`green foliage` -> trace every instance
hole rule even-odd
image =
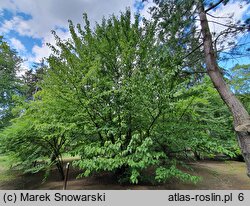
[[[171,164],[172,159],[185,157],[188,151],[198,153],[203,156],[211,156],[222,152],[233,157],[234,153],[225,144],[226,135],[232,136],[230,127],[224,130],[221,136],[223,123],[227,125],[230,120],[228,113],[224,114],[226,110],[212,86],[207,83],[203,86],[199,85],[188,88],[190,79],[177,78],[181,71],[179,53],[174,55],[160,43],[154,34],[156,23],[144,21],[144,27],[139,27],[139,16],[132,24],[130,12],[128,11],[119,18],[113,16],[107,20],[103,19],[102,24],[98,24],[92,32],[87,18],[84,14],[85,28],[78,25],[76,32],[73,23],[69,21],[72,39],[64,42],[55,34],[58,48],[51,46],[54,53],[49,59],[50,68],[42,86],[41,99],[47,98],[59,100],[72,111],[72,118],[77,128],[72,136],[76,137],[72,145],[72,154],[81,156],[81,160],[74,164],[86,171],[80,176],[88,176],[95,172],[106,171],[121,171],[133,183],[138,183],[141,172],[150,167],[157,167]],[[217,110],[218,103],[222,111]],[[220,103],[212,102],[216,99]],[[60,118],[64,117],[60,113]]]
[[[60,106],[51,99],[48,103],[44,98],[43,102],[39,100],[25,103],[25,101],[20,107],[21,115],[12,121],[12,125],[8,127],[0,134],[1,140],[1,151],[8,155],[13,159],[13,163],[25,172],[31,172],[35,173],[44,170],[50,170],[52,166],[56,165],[63,179],[64,177],[62,155],[66,150],[68,139],[74,127],[74,123],[68,123],[63,120],[61,122],[58,117],[61,113]]]
[[[204,66],[203,55],[201,44],[199,39],[200,37],[200,32],[197,28],[197,9],[195,6],[196,2],[193,0],[186,1],[178,0],[154,0],[155,5],[150,7],[150,11],[153,18],[157,23],[156,32],[157,30],[158,37],[162,43],[162,47],[172,55],[174,56],[178,56],[178,63],[181,68],[180,72],[175,77],[189,79],[191,85],[202,78],[203,78],[205,70]]]
[[[175,178],[180,180],[184,182],[190,181],[194,183],[197,183],[200,179],[199,177],[190,175],[190,174],[182,172],[181,170],[177,169],[175,165],[173,165],[169,168],[163,167],[159,167],[156,171],[156,181],[161,182],[165,182],[170,179],[174,179]]]
[[[250,112],[250,65],[237,65],[231,69],[230,73],[231,73],[229,81],[230,85],[237,96],[241,101],[244,105],[248,112]]]
[[[220,154],[226,155],[232,158],[238,155],[239,152],[232,128],[232,118],[227,108],[223,103],[216,91],[209,82],[207,78],[205,78],[202,83],[194,86],[188,90],[185,87],[177,89],[179,90],[173,95],[176,96],[176,100],[171,102],[172,108],[167,111],[166,115],[158,120],[164,124],[157,124],[154,135],[156,144],[155,143],[156,149],[163,150],[167,156],[173,156],[181,158],[193,158],[194,156],[198,158],[204,158],[208,157],[212,158]]]
[[[18,79],[16,75],[19,69],[21,61],[22,61],[15,51],[10,48],[8,44],[4,41],[2,36],[0,36],[0,130],[9,124],[10,119],[14,117],[13,116],[11,112],[11,110],[14,106],[13,94],[14,95],[18,95],[21,91],[20,83],[20,79]]]
[[[200,40],[200,29],[198,28],[195,20],[197,16],[199,7],[196,1],[178,1],[166,0],[168,1],[155,0],[156,5],[151,7],[151,11],[154,19],[159,20],[157,26],[159,37],[165,47],[174,53],[178,53],[182,60],[180,64],[181,70],[177,76],[180,78],[186,78],[190,80],[188,87],[179,88],[178,95],[184,100],[178,99],[180,108],[176,111],[182,112],[180,120],[177,112],[177,116],[170,117],[171,120],[168,127],[165,125],[161,130],[168,131],[168,135],[172,135],[175,130],[175,134],[171,138],[162,136],[156,140],[159,144],[159,148],[165,148],[165,153],[170,155],[174,154],[180,156],[190,156],[190,151],[193,151],[196,157],[200,158],[205,157],[214,157],[218,154],[225,154],[230,157],[236,157],[239,153],[239,149],[233,136],[233,130],[230,125],[232,124],[232,118],[227,109],[223,104],[218,95],[212,87],[204,78],[206,71],[204,67],[204,60],[201,41]],[[218,49],[215,54],[219,61],[224,57],[219,53],[224,50],[225,38],[229,35],[233,36],[246,31],[247,27],[243,24],[240,30],[231,22],[233,26],[218,33],[213,33],[213,39]],[[242,68],[237,73],[233,84],[235,88],[245,92],[248,90],[247,83],[247,68]],[[218,6],[217,2],[208,1],[201,2],[206,6],[210,4],[210,6]],[[247,100],[248,95],[238,95],[245,100],[245,105],[248,105]],[[182,96],[190,93],[191,98]],[[234,48],[232,54],[236,54],[238,51]],[[222,1],[226,4],[229,1]],[[196,86],[200,83],[204,84]],[[192,108],[191,112],[188,108]]]
[[[40,158],[40,153],[41,147],[37,147],[34,143],[35,139],[34,141],[33,135],[35,135],[34,131],[32,127],[31,121],[27,120],[20,119],[20,120],[13,124],[9,127],[4,130],[1,134],[1,151],[5,153],[6,154],[10,155],[11,159],[15,162],[12,163],[18,166],[21,162],[23,166],[25,168],[30,168],[34,162]]]
[[[239,65],[237,64],[233,69],[232,67],[231,74],[231,79],[230,83],[233,88],[234,92],[238,94],[247,94],[245,93],[249,94],[250,92],[250,65]]]
[[[85,169],[85,172],[80,176],[89,176],[91,173],[101,171],[114,171],[125,166],[127,170],[126,171],[126,175],[129,175],[130,181],[133,183],[137,183],[140,176],[140,172],[144,169],[150,167],[148,166],[157,165],[159,162],[160,158],[166,158],[164,154],[160,152],[153,151],[152,148],[153,142],[149,137],[143,140],[137,135],[134,134],[126,148],[122,148],[122,145],[124,145],[124,141],[118,141],[114,143],[114,144],[110,141],[105,142],[103,146],[99,145],[93,145],[93,144],[85,146],[83,151],[81,148],[80,154],[82,158],[81,160],[75,163],[78,166]]]
[[[139,27],[139,17],[135,16],[135,22],[131,23],[131,15],[129,10],[118,18],[114,16],[107,20],[103,19],[102,24],[97,24],[92,32],[87,18],[84,14],[85,28],[78,25],[76,32],[73,23],[69,22],[72,39],[64,42],[55,34],[58,48],[51,46],[54,53],[48,60],[50,67],[42,85],[41,99],[50,98],[59,99],[73,111],[72,118],[77,125],[76,133],[72,135],[76,137],[72,145],[72,154],[81,156],[81,160],[74,164],[85,170],[82,176],[88,176],[94,172],[107,171],[121,171],[133,183],[138,183],[140,174],[144,170],[152,166],[159,166],[169,158],[162,152],[155,149],[156,129],[162,136],[166,133],[160,126],[160,121],[174,106],[176,86],[181,84],[183,80],[179,80],[175,78],[180,69],[178,65],[178,56],[172,56],[165,49],[160,47],[154,32],[156,24],[145,21],[143,27]],[[64,117],[61,113],[60,118]]]

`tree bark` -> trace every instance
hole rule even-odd
[[[204,48],[205,60],[207,72],[214,86],[217,90],[223,100],[226,104],[230,110],[233,116],[234,124],[234,128],[237,135],[238,142],[247,167],[247,174],[250,178],[250,118],[248,113],[242,104],[233,93],[225,82],[218,66],[215,54],[215,51],[213,47],[212,36],[209,27],[204,6],[201,2],[199,8],[199,14],[200,20],[201,30],[203,37],[203,44]]]
[[[55,163],[55,164],[60,175],[61,180],[64,180],[65,178],[63,164],[57,157],[54,153],[51,155],[51,162]]]

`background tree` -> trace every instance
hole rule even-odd
[[[3,39],[4,38],[0,36],[0,130],[6,126],[9,125],[9,121],[13,118],[13,114],[11,113],[11,109],[12,109],[14,105],[14,101],[13,96],[16,95],[20,94],[22,92],[20,79],[17,76],[17,72],[18,72],[20,68],[20,64],[22,61],[20,57],[18,57],[17,53],[12,49],[9,46]]]
[[[191,62],[198,62],[191,56],[197,52],[205,54],[203,59],[200,55],[195,55],[201,63],[198,70],[194,67],[192,63],[186,68],[186,64],[181,64],[184,71],[194,70],[194,73],[202,73],[207,72],[211,79],[215,87],[223,100],[229,108],[232,113],[234,120],[234,127],[237,133],[239,144],[242,150],[242,153],[246,162],[249,174],[250,168],[250,155],[249,146],[250,141],[249,134],[249,115],[244,107],[230,90],[223,78],[223,70],[220,69],[217,63],[217,60],[220,56],[217,49],[215,49],[217,45],[219,37],[228,35],[231,33],[246,32],[250,24],[228,25],[228,28],[213,38],[209,29],[208,21],[206,15],[207,13],[222,3],[228,3],[228,1],[209,2],[209,7],[205,10],[206,2],[196,1],[185,1],[187,2],[179,1],[161,1],[156,0],[155,2],[158,6],[153,7],[151,11],[153,12],[153,17],[160,19],[159,28],[164,37],[172,36],[171,32],[173,28],[177,35],[174,35],[180,38],[177,42],[182,42],[180,46],[173,41],[176,45],[177,50],[172,51],[179,53],[179,47],[183,52],[182,54],[183,58],[188,57]],[[202,29],[198,28],[196,22],[198,16]],[[198,42],[194,46],[192,45],[194,41]],[[190,30],[192,35],[188,35]],[[183,51],[187,48],[187,52]],[[168,23],[173,22],[173,25]],[[168,45],[167,40],[165,45]],[[204,64],[204,62],[206,65],[206,69]]]
[[[232,68],[230,78],[229,77],[230,82],[230,86],[234,92],[244,105],[248,112],[250,112],[250,90],[249,92],[250,84],[250,65],[239,65],[237,64],[236,66]]]
[[[41,89],[38,84],[40,81],[41,83],[45,70],[46,72],[46,66],[43,60],[41,63],[38,63],[34,64],[33,68],[25,72],[25,73],[22,77],[22,78],[24,85],[24,91],[25,89],[24,96],[25,96],[27,100],[33,100],[34,95]]]
[[[216,60],[215,51],[213,45],[212,37],[210,32],[207,19],[206,14],[209,10],[223,1],[219,1],[219,2],[205,11],[204,7],[202,3],[198,4],[199,8],[199,13],[201,25],[201,29],[203,37],[203,44],[204,48],[205,60],[207,67],[207,72],[211,79],[215,87],[223,100],[229,108],[233,116],[234,120],[234,127],[236,131],[239,144],[245,161],[247,166],[247,173],[250,177],[250,134],[249,136],[250,128],[250,118],[248,112],[242,104],[237,98],[230,90],[228,86],[224,80],[222,75],[220,71]]]
[[[0,58],[1,62],[0,88],[1,96],[0,106],[1,134],[1,154],[9,155],[12,160],[13,165],[17,166],[27,172],[37,172],[45,169],[49,172],[53,165],[56,165],[61,175],[62,179],[64,178],[63,165],[61,154],[64,149],[66,138],[60,133],[65,133],[65,129],[61,128],[60,123],[52,125],[53,117],[49,119],[43,116],[48,112],[46,107],[42,107],[38,108],[40,102],[34,102],[34,96],[40,89],[38,83],[42,81],[42,76],[47,67],[43,64],[45,63],[36,64],[35,68],[26,71],[22,77],[17,75],[21,61],[16,52],[9,47],[8,44],[1,39],[1,54]],[[41,162],[42,160],[46,164],[37,164],[34,168],[34,162]]]
[[[9,156],[12,161],[12,166],[14,166],[25,172],[36,173],[40,171],[45,171],[45,178],[47,178],[51,170],[55,165],[63,181],[64,177],[64,174],[62,154],[67,152],[70,147],[70,142],[72,131],[74,131],[74,122],[68,122],[66,118],[71,118],[70,109],[65,109],[64,105],[58,99],[55,103],[52,98],[47,99],[43,96],[43,101],[39,100],[41,91],[37,94],[38,100],[34,101],[23,101],[22,104],[15,108],[16,112],[19,110],[20,115],[12,120],[12,124],[8,127],[4,129],[0,135],[1,139],[1,152]],[[67,115],[63,115],[66,111]]]

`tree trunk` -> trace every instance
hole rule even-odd
[[[55,163],[56,166],[61,178],[61,180],[64,180],[65,178],[63,165],[62,161],[59,160],[55,154],[52,154],[51,157],[51,162]]]
[[[207,19],[205,10],[204,9],[204,5],[201,3],[199,6],[200,10],[199,11],[200,22],[201,26],[201,30],[203,37],[203,42],[205,58],[205,62],[207,67],[207,72],[213,84],[219,93],[221,97],[226,104],[230,110],[233,116],[234,124],[234,128],[236,132],[239,145],[241,149],[242,154],[246,163],[248,176],[250,177],[250,118],[248,113],[242,104],[230,90],[228,86],[224,80],[217,63],[213,46],[212,38]]]

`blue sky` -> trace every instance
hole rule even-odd
[[[0,35],[4,36],[5,40],[9,42],[12,48],[16,49],[22,58],[26,60],[23,64],[23,69],[26,69],[32,65],[32,62],[39,62],[43,57],[47,57],[51,51],[46,45],[46,43],[50,43],[54,44],[54,39],[51,34],[51,30],[56,30],[57,34],[63,39],[66,39],[70,37],[67,29],[68,27],[68,19],[71,19],[75,23],[82,23],[82,13],[86,12],[92,24],[101,20],[104,15],[107,17],[113,13],[117,15],[127,7],[130,7],[134,13],[140,13],[147,18],[151,18],[147,10],[153,4],[151,3],[143,5],[139,0],[59,0],[0,0]],[[216,16],[226,16],[234,12],[235,21],[246,18],[250,16],[250,7],[245,5],[240,5],[238,1],[232,1],[225,7],[217,9],[211,13]],[[221,66],[229,67],[234,63],[250,63],[249,57],[241,58],[221,63]],[[247,36],[241,36],[231,40],[236,41],[250,41],[249,35]],[[211,23],[210,26],[212,30],[219,32],[223,29],[222,27]],[[226,21],[222,19],[219,21]]]
[[[26,52],[30,52],[35,45],[37,45],[41,46],[42,44],[42,39],[38,38],[33,38],[29,36],[25,35],[21,35],[19,32],[14,29],[10,29],[12,30],[7,30],[6,32],[2,32],[6,40],[15,47],[17,46],[19,48],[15,48],[18,50],[22,52],[25,50]],[[3,26],[4,23],[12,20],[14,16],[14,15],[24,20],[22,21],[27,21],[33,18],[31,17],[33,16],[20,12],[15,13],[17,14],[12,13],[12,11],[5,9],[3,9],[1,13],[0,20],[0,27]],[[23,50],[16,45],[13,45],[13,42],[10,41],[11,39],[15,39],[14,38],[20,41],[21,44],[24,45],[25,49],[24,48]]]
[[[46,43],[50,43],[54,44],[55,42],[54,38],[51,33],[51,30],[55,30],[62,39],[66,39],[70,37],[68,31],[68,19],[72,20],[75,24],[82,23],[82,13],[86,12],[92,25],[101,20],[103,16],[107,17],[112,14],[119,15],[119,13],[129,7],[132,11],[134,13],[138,12],[143,9],[143,4],[139,3],[141,1],[133,0],[75,0],[0,0],[0,35],[3,35],[5,39],[19,54],[22,58],[26,60],[23,64],[23,68],[26,69],[32,65],[32,62],[39,62],[44,57],[48,57],[51,51],[46,45]]]

